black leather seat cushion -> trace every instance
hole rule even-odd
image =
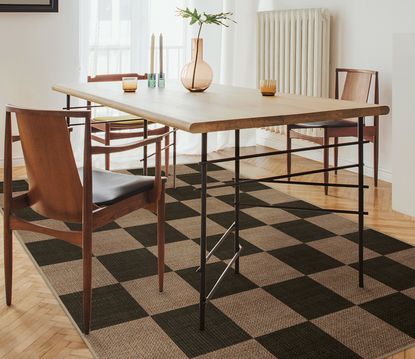
[[[297,125],[293,125],[289,127],[296,128],[325,128],[356,127],[357,123],[352,121],[346,120],[336,120],[334,121],[321,121],[317,122],[303,123]]]
[[[92,169],[93,185],[93,202],[99,205],[108,205],[129,197],[133,195],[145,192],[154,188],[155,177],[149,176],[140,176],[123,174],[97,169]],[[83,168],[77,168],[80,176],[81,182],[83,181]]]

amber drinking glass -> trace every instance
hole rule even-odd
[[[136,92],[138,87],[138,78],[136,77],[126,77],[122,78],[122,84],[124,92]]]

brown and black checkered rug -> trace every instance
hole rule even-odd
[[[98,358],[276,358],[283,359],[306,358],[379,358],[415,345],[415,247],[370,229],[365,229],[366,251],[366,289],[358,289],[356,224],[335,215],[308,211],[250,208],[241,212],[241,241],[244,248],[241,260],[241,274],[229,273],[207,310],[207,328],[205,332],[198,331],[198,292],[199,274],[195,271],[199,262],[199,192],[194,190],[199,182],[198,165],[180,165],[178,169],[178,189],[167,189],[166,260],[165,292],[161,294],[157,291],[156,244],[156,217],[143,209],[118,220],[94,234],[93,258],[93,332],[84,339]],[[82,271],[81,250],[77,247],[55,239],[22,231],[19,236],[53,290],[77,324],[81,322],[81,275]],[[208,207],[208,244],[209,250],[233,221],[233,188],[209,190]],[[242,185],[241,201],[262,204],[287,204],[306,207],[311,205],[260,184]],[[233,242],[229,239],[206,266],[208,287],[212,286],[232,256]],[[230,181],[233,174],[219,167],[209,166],[209,183]],[[28,220],[61,228],[76,228],[73,224],[55,223],[43,218],[30,210],[22,214]],[[28,189],[26,181],[15,181],[14,188],[16,192]]]

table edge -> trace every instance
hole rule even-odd
[[[90,95],[82,91],[75,90],[61,85],[52,85],[54,91],[104,105],[115,109],[148,119],[148,120],[195,134],[233,130],[240,129],[249,129],[312,122],[331,120],[337,120],[361,117],[380,116],[389,114],[390,110],[389,106],[381,105],[376,105],[340,110],[314,112],[301,114],[285,115],[251,118],[246,118],[222,121],[223,120],[190,124],[167,116],[157,116],[156,114],[142,110],[138,113],[137,109],[126,105],[120,105],[104,98],[94,95]],[[295,119],[301,117],[300,121]]]

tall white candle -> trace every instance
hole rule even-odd
[[[153,32],[151,39],[150,59],[150,73],[152,74],[154,73],[154,69],[155,63],[154,64],[155,56],[155,35]]]
[[[161,32],[159,39],[159,43],[160,59],[160,74],[163,74],[163,35]]]

